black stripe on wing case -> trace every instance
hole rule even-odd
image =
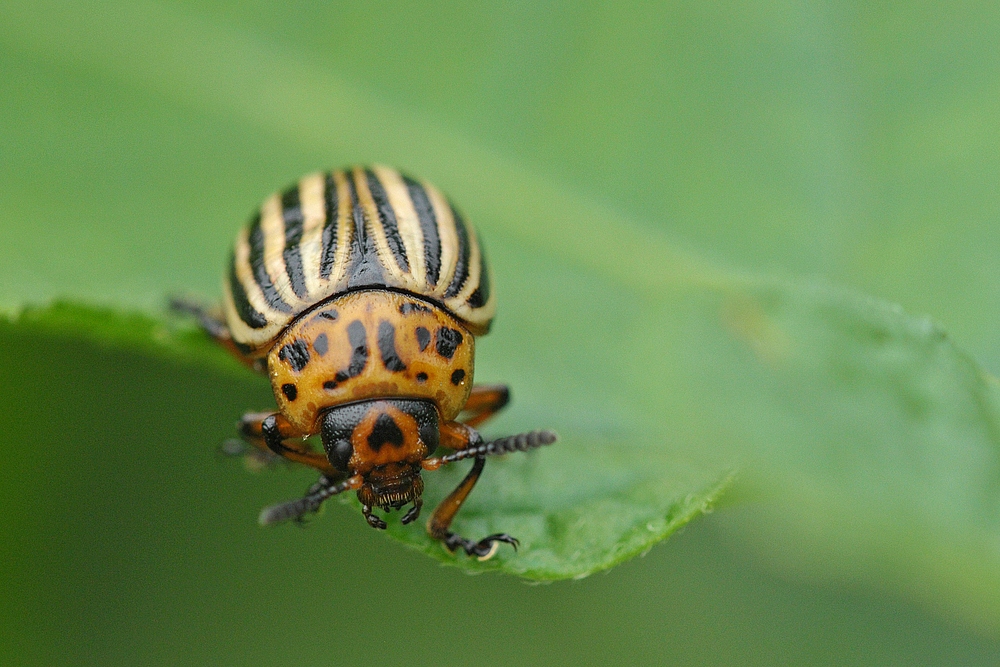
[[[249,265],[256,281],[269,307],[280,312],[289,313],[291,309],[280,296],[268,275],[264,261],[264,234],[260,224],[260,214],[255,217],[249,231],[249,244],[250,248],[249,259]]]
[[[403,272],[409,272],[409,264],[404,244],[399,232],[398,225],[394,210],[391,205],[384,187],[372,170],[365,170],[369,190],[375,203],[387,243],[398,265]]]
[[[349,177],[348,181],[350,193],[355,231],[352,239],[350,256],[348,260],[349,266],[347,287],[350,288],[373,285],[385,285],[383,266],[378,255],[372,235],[366,233],[364,213],[358,198],[353,178]]]
[[[339,204],[336,184],[332,172],[325,175],[324,200],[326,211],[326,219],[322,234],[322,249],[320,259],[320,277],[325,280],[329,278],[335,262],[337,249],[339,218]]]
[[[479,283],[477,287],[470,296],[467,302],[471,308],[480,308],[489,300],[490,290],[489,274],[485,252],[480,244],[480,264]]]
[[[243,286],[236,274],[235,261],[235,253],[230,260],[229,285],[230,295],[237,313],[241,320],[250,327],[254,329],[260,329],[266,326],[268,322],[264,315],[259,312],[250,304]]]
[[[293,290],[298,297],[305,298],[308,292],[306,287],[302,261],[299,246],[303,231],[303,218],[298,187],[297,186],[284,193],[281,200],[285,234],[285,243],[283,253],[285,268]]]
[[[468,268],[470,252],[470,242],[468,233],[463,219],[453,206],[450,205],[453,217],[459,245],[454,275],[452,281],[447,290],[444,296],[447,298],[456,296],[466,282],[468,275]]]
[[[417,214],[423,238],[425,262],[428,285],[432,286],[436,285],[440,275],[441,261],[441,246],[437,223],[433,210],[426,192],[421,184],[404,175],[403,179],[408,191],[412,203]]]

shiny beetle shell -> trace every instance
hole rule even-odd
[[[435,187],[387,167],[377,166],[311,174],[284,192],[271,195],[236,241],[224,292],[224,314],[234,343],[250,357],[264,357],[284,329],[299,315],[332,297],[364,288],[385,288],[406,291],[441,306],[476,336],[487,332],[496,309],[487,266],[474,229]]]

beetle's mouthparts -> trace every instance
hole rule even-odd
[[[358,498],[362,504],[380,508],[385,510],[398,509],[409,503],[419,499],[424,489],[424,484],[419,470],[413,471],[407,470],[401,474],[393,475],[380,475],[377,470],[372,472],[358,493]]]

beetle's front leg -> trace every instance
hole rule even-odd
[[[441,541],[450,552],[461,546],[469,556],[475,556],[480,560],[487,560],[494,555],[500,543],[510,544],[516,549],[519,543],[516,539],[507,534],[493,534],[477,542],[462,537],[449,530],[454,517],[480,477],[485,464],[485,457],[480,456],[476,458],[472,468],[455,490],[443,501],[438,505],[427,524],[427,530],[432,538]]]
[[[427,524],[428,531],[432,538],[439,540],[451,551],[461,546],[468,555],[475,556],[485,561],[494,555],[500,543],[510,544],[516,549],[519,541],[506,533],[490,535],[476,542],[462,537],[450,531],[450,524],[479,479],[485,464],[485,457],[489,455],[500,455],[515,451],[524,451],[555,442],[556,436],[552,431],[536,431],[486,443],[476,430],[467,425],[454,422],[447,422],[441,426],[441,445],[456,450],[453,454],[425,460],[422,465],[426,470],[434,470],[444,465],[467,458],[475,458],[473,467],[459,485],[435,510]]]
[[[316,512],[324,501],[333,496],[348,490],[355,490],[361,486],[362,480],[360,476],[355,476],[342,481],[323,475],[318,482],[311,486],[304,497],[267,507],[262,510],[258,520],[261,525],[270,525],[284,521],[291,520],[301,523],[305,515]]]
[[[373,509],[371,506],[363,504],[362,509],[363,515],[370,526],[374,528],[383,530],[387,528],[386,522],[379,517],[373,514]]]
[[[266,451],[270,451],[286,459],[312,467],[332,478],[338,478],[344,476],[332,466],[325,454],[310,451],[297,443],[289,442],[301,438],[304,434],[298,431],[279,413],[247,413],[240,420],[240,433],[250,443]]]

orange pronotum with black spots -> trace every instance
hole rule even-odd
[[[279,411],[245,414],[241,422],[241,435],[259,450],[319,469],[322,475],[303,498],[266,508],[261,515],[262,524],[301,518],[333,495],[355,489],[369,525],[384,529],[387,523],[372,510],[394,510],[412,504],[401,520],[405,524],[417,519],[422,505],[422,472],[471,457],[475,463],[463,482],[433,511],[427,531],[451,550],[461,547],[469,554],[488,559],[502,542],[517,546],[517,540],[501,532],[474,542],[450,532],[451,522],[481,474],[486,456],[530,449],[555,441],[552,431],[536,431],[485,443],[475,428],[508,403],[507,386],[473,386],[475,336],[487,333],[495,310],[488,269],[475,232],[436,188],[385,167],[357,168],[307,175],[296,185],[267,199],[249,225],[238,234],[228,272],[221,315],[184,301],[174,301],[174,308],[196,315],[204,329],[243,362],[270,377]],[[314,451],[304,438],[319,434],[325,452]],[[455,451],[432,458],[439,446]]]

